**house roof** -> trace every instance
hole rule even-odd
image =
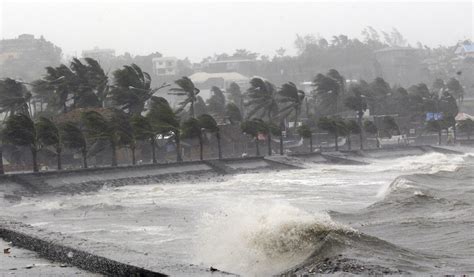
[[[463,44],[465,45],[461,45],[456,49],[455,53],[457,54],[466,53],[474,53],[474,44]]]
[[[460,121],[468,119],[474,120],[474,116],[468,115],[470,114],[463,113],[461,112],[460,114],[459,112],[455,118],[456,121]]]
[[[203,83],[212,78],[221,78],[225,80],[226,81],[247,81],[250,79],[249,78],[243,75],[236,72],[211,73],[203,72],[198,72],[196,73],[195,73],[189,77],[193,82],[198,83]]]

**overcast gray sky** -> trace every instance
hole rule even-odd
[[[226,52],[231,53],[238,48],[244,48],[263,54],[272,56],[279,47],[285,47],[290,54],[295,52],[293,43],[297,33],[302,34],[313,33],[327,38],[339,34],[345,34],[351,37],[360,37],[362,29],[369,25],[378,30],[390,31],[395,26],[413,46],[418,41],[430,46],[451,45],[462,39],[473,38],[473,1],[457,2],[453,1],[445,2],[358,2],[354,1],[344,2],[260,2],[256,3],[242,2],[210,2],[117,1],[43,1],[1,0],[1,17],[0,34],[2,38],[13,38],[24,32],[42,36],[61,47],[66,55],[80,55],[83,49],[89,49],[95,46],[115,49],[117,53],[146,54],[157,51],[167,56],[188,57],[195,62],[211,54]]]

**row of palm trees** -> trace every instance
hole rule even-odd
[[[128,147],[132,153],[132,164],[136,163],[135,151],[140,142],[148,142],[152,150],[152,162],[157,164],[156,147],[158,138],[166,138],[173,141],[176,147],[176,160],[181,163],[181,140],[191,138],[199,140],[201,161],[203,159],[204,135],[210,133],[215,135],[218,151],[218,157],[222,159],[221,133],[216,119],[223,116],[235,125],[239,124],[242,132],[255,140],[256,155],[260,155],[259,140],[263,134],[267,139],[268,155],[272,154],[272,135],[280,138],[280,155],[284,152],[283,145],[284,131],[296,133],[309,140],[312,152],[312,133],[318,128],[334,135],[336,151],[338,148],[338,137],[345,136],[351,148],[351,135],[360,134],[360,148],[363,149],[363,133],[378,134],[377,126],[371,121],[362,122],[362,117],[368,107],[369,101],[360,86],[351,87],[349,96],[345,97],[344,106],[357,114],[357,120],[344,120],[336,116],[321,116],[316,120],[311,120],[307,97],[294,83],[288,82],[279,87],[262,78],[252,78],[248,90],[242,94],[237,84],[233,83],[229,89],[231,102],[226,104],[226,100],[219,88],[212,88],[214,95],[209,104],[210,115],[202,109],[203,102],[199,95],[200,91],[188,77],[179,78],[167,93],[183,98],[174,110],[165,98],[153,96],[159,91],[172,85],[164,84],[156,88],[151,88],[151,76],[133,64],[114,71],[110,82],[109,77],[95,60],[87,58],[82,61],[74,58],[70,66],[48,67],[44,78],[30,84],[35,95],[34,97],[23,83],[8,78],[0,82],[0,111],[6,118],[2,135],[4,142],[15,145],[29,147],[33,156],[34,171],[38,171],[37,152],[47,147],[57,155],[58,170],[62,168],[61,157],[62,149],[69,149],[82,153],[83,167],[87,169],[87,158],[99,150],[109,146],[112,152],[111,166],[117,166],[117,150],[122,147]],[[344,78],[335,70],[330,70],[326,75],[318,74],[313,82],[315,94],[322,96],[320,105],[334,106],[335,113],[340,110],[341,94],[346,90]],[[32,99],[41,100],[40,113],[33,112],[30,104]],[[305,109],[308,120],[303,126],[296,127],[303,109]],[[67,115],[80,110],[78,118],[64,122],[62,115]],[[289,120],[294,122],[294,128],[287,129]],[[388,126],[393,125],[393,118],[388,118]],[[43,112],[43,100],[47,105]],[[399,129],[392,126],[390,130]]]

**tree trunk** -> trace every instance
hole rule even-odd
[[[87,169],[88,168],[87,159],[87,150],[84,148],[82,151],[83,164],[83,168]]]
[[[338,136],[337,131],[334,135],[335,141],[335,151],[338,151],[339,150],[338,145]]]
[[[111,154],[112,159],[111,162],[111,166],[113,167],[117,166],[118,162],[117,164],[117,158],[116,147],[115,143],[111,143],[111,147],[112,153],[111,152],[112,156]]]
[[[270,131],[267,135],[267,141],[268,155],[271,156],[272,154],[271,138],[271,136]]]
[[[257,157],[260,156],[259,144],[258,137],[255,139],[256,145],[256,155]]]
[[[33,172],[38,172],[39,170],[38,171],[37,155],[37,149],[33,147],[31,147],[32,158],[33,168]]]
[[[191,117],[194,118],[195,118],[194,101],[194,98],[193,100],[192,98],[190,107]]]
[[[363,113],[361,112],[359,112],[358,117],[358,123],[360,130],[359,134],[360,144],[360,150],[363,150],[363,132],[362,119]]]
[[[283,132],[284,131],[280,130],[280,155],[283,155],[284,154],[283,139]]]
[[[313,142],[312,133],[310,137],[309,136],[310,148],[310,153],[314,152],[313,151]]]
[[[218,148],[218,158],[219,160],[222,159],[222,155],[221,142],[220,132],[219,129],[216,133],[217,144]]]
[[[176,149],[177,161],[178,162],[182,162],[183,160],[182,161],[181,150],[181,144],[179,134],[178,132],[175,136]]]
[[[62,168],[62,164],[61,153],[62,151],[59,147],[57,150],[57,170],[61,170]]]
[[[351,140],[351,136],[350,133],[347,137],[348,149],[350,152],[352,149]]]
[[[203,141],[202,134],[199,134],[198,137],[200,148],[200,159],[202,162],[203,158]]]
[[[441,128],[438,132],[438,145],[442,145],[441,144],[442,131]]]
[[[132,157],[132,165],[136,165],[136,159],[135,150],[136,150],[135,146],[133,146],[131,147]]]
[[[453,144],[455,145],[457,141],[457,130],[456,125],[454,122],[453,129]]]
[[[156,151],[155,140],[153,139],[151,140],[152,154],[152,163],[155,164],[157,163],[156,155]]]
[[[2,146],[1,144],[0,147],[0,175],[3,175],[4,173],[3,157]]]

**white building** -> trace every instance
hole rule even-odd
[[[159,58],[154,58],[152,59],[153,67],[153,71],[154,75],[159,76],[170,76],[177,75],[178,73],[178,69],[177,62],[178,64],[178,59],[174,57],[161,57]]]
[[[111,49],[103,49],[96,47],[94,49],[82,51],[82,57],[85,58],[92,58],[100,62],[105,62],[110,60],[114,58],[115,56],[115,50]]]

